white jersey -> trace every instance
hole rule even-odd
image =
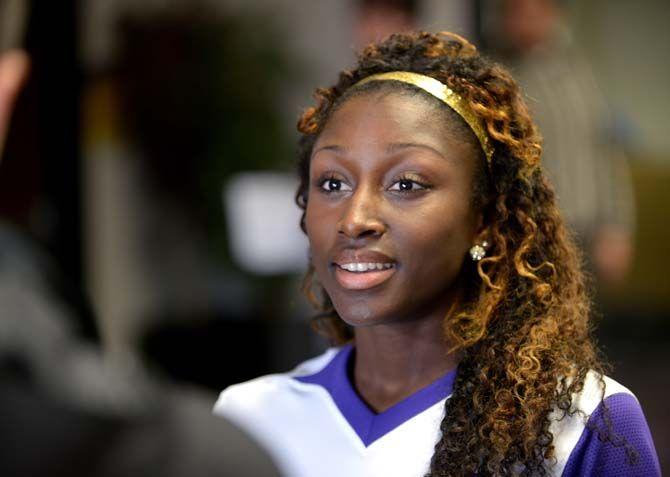
[[[288,373],[270,375],[232,386],[223,391],[214,408],[215,413],[226,417],[253,436],[270,453],[283,475],[301,477],[421,477],[428,471],[434,448],[440,436],[439,427],[444,415],[445,400],[451,395],[456,370],[447,374],[381,413],[372,411],[355,391],[348,374],[353,347],[349,345],[340,348],[333,348],[316,358],[307,361]],[[602,393],[595,375],[591,373],[586,380],[584,389],[575,400],[575,405],[585,413],[586,417],[579,414],[554,422],[552,429],[557,462],[547,465],[551,475],[637,475],[651,476],[660,475],[660,468],[646,422],[636,399],[631,392],[611,379],[606,378],[605,401],[615,430],[637,451],[638,460],[632,465],[624,447],[598,440],[598,429],[602,427]]]

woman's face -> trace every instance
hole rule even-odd
[[[332,115],[314,146],[310,167],[310,179],[305,222],[311,250],[311,258],[318,278],[330,297],[340,317],[352,326],[365,326],[444,315],[453,299],[454,285],[468,250],[474,243],[481,224],[481,217],[471,206],[475,161],[479,159],[474,146],[453,134],[455,129],[444,124],[448,116],[429,100],[417,96],[400,93],[372,92],[350,98]]]

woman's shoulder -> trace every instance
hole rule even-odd
[[[550,428],[554,441],[556,464],[553,474],[566,476],[579,475],[660,475],[659,463],[647,422],[639,402],[632,391],[612,378],[591,371],[587,374],[581,391],[573,395],[572,405],[569,413],[555,412]]]
[[[291,392],[295,386],[302,385],[296,378],[314,374],[326,367],[336,355],[340,348],[330,348],[320,355],[302,362],[290,371],[283,373],[270,374],[255,378],[248,381],[232,385],[222,391],[214,407],[214,414],[227,414],[231,409],[239,410],[259,408],[266,400],[275,400],[283,394]]]

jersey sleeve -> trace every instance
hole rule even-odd
[[[645,417],[637,399],[630,393],[617,393],[606,398],[591,415],[576,445],[572,451],[562,474],[564,477],[591,476],[606,476],[611,477],[622,476],[636,476],[653,477],[661,475],[659,461]]]
[[[240,425],[240,421],[245,421],[254,416],[254,406],[259,407],[263,405],[263,401],[266,395],[263,378],[256,378],[258,379],[230,386],[221,392],[213,408],[213,413],[227,418]]]

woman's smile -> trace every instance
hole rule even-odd
[[[376,287],[386,282],[395,274],[397,263],[390,257],[380,252],[372,250],[367,250],[345,249],[338,253],[334,257],[332,269],[337,281],[343,288],[351,290],[365,290]]]
[[[350,264],[359,268],[357,271],[351,271],[344,267],[337,267],[335,273],[337,281],[343,288],[353,290],[366,290],[381,285],[392,277],[395,272],[395,268],[381,269],[375,268],[375,264]]]

